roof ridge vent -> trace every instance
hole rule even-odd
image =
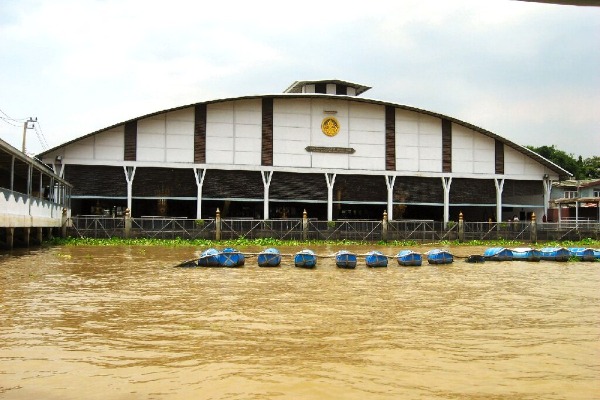
[[[358,84],[347,81],[332,79],[334,80],[322,80],[300,81],[296,81],[285,90],[284,93],[316,93],[334,95],[357,96],[372,88],[371,87]]]

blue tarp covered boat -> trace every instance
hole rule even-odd
[[[388,261],[387,256],[386,256],[382,253],[378,251],[371,251],[366,254],[365,259],[365,260],[367,267],[375,268],[378,267],[387,267],[388,263]]]
[[[401,266],[422,266],[422,254],[418,253],[411,250],[401,250],[396,256],[398,264]]]
[[[220,266],[233,268],[234,267],[239,267],[243,266],[245,262],[245,258],[243,254],[237,250],[232,248],[225,248],[217,255],[218,261]]]
[[[594,254],[596,260],[600,260],[600,250],[593,250]]]
[[[357,256],[356,254],[346,250],[340,250],[335,254],[335,258],[336,266],[340,268],[350,269],[354,269],[357,264]]]
[[[494,247],[484,250],[484,256],[486,260],[499,261],[511,261],[513,258],[513,254],[511,250],[503,247]]]
[[[427,255],[427,259],[429,264],[449,264],[453,262],[453,255],[449,251],[441,249],[432,249],[426,253]]]
[[[568,248],[569,251],[571,256],[576,258],[581,261],[595,261],[596,257],[594,253],[594,250],[590,248]]]
[[[315,268],[317,260],[316,255],[312,250],[305,249],[300,251],[295,254],[294,259],[294,263],[296,267],[305,268]]]
[[[209,248],[201,253],[197,262],[197,265],[203,267],[216,267],[220,266],[218,258],[219,251],[213,248]]]
[[[257,262],[259,267],[277,267],[280,265],[282,257],[278,249],[272,248],[267,248],[259,253],[257,257]]]
[[[533,262],[541,260],[541,253],[539,250],[531,248],[516,248],[512,249],[513,260],[520,261],[533,261]]]
[[[559,261],[564,262],[568,261],[571,255],[568,249],[563,247],[549,247],[540,249],[541,255],[541,260],[555,261]]]

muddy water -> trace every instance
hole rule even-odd
[[[0,399],[288,399],[585,399],[600,398],[600,263],[515,262],[468,264],[460,260],[449,266],[398,267],[394,260],[387,269],[367,269],[362,262],[355,270],[337,270],[331,258],[320,258],[316,270],[296,269],[288,257],[280,269],[258,268],[254,257],[241,269],[180,269],[172,266],[199,253],[187,248],[133,247],[61,247],[0,257]],[[454,249],[455,254],[464,256],[484,251],[473,247]],[[334,253],[337,247],[312,247],[320,256]],[[360,254],[378,247],[351,247]],[[399,248],[378,248],[388,254],[395,254]],[[299,248],[281,248],[283,253],[294,253]]]

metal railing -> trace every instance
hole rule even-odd
[[[460,223],[450,222],[446,224],[442,222],[429,220],[406,220],[388,221],[354,220],[321,221],[309,219],[256,220],[252,219],[214,219],[198,220],[182,218],[156,217],[131,218],[100,216],[78,216],[67,219],[67,236],[100,238],[121,237],[169,239],[204,239],[271,238],[283,240],[313,240],[394,241],[436,242],[446,240],[508,240],[529,241],[537,238],[538,241],[596,239],[600,238],[600,223],[594,222],[580,223],[576,225],[561,223],[538,223],[534,225],[530,222],[463,222],[460,231]]]
[[[301,219],[267,220],[237,219],[222,219],[220,230],[221,239],[230,239],[245,238],[249,239],[264,238],[273,238],[283,240],[302,240],[303,228]]]
[[[364,241],[378,241],[382,240],[382,221],[350,220],[327,221],[309,220],[308,225],[307,239],[314,240],[341,240]]]

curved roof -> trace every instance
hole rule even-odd
[[[58,149],[78,141],[95,135],[114,128],[123,124],[165,113],[179,110],[195,106],[199,104],[210,104],[229,101],[269,98],[320,98],[343,99],[351,101],[388,106],[424,114],[444,119],[473,130],[489,137],[497,140],[523,154],[535,160],[549,169],[555,172],[562,178],[567,178],[573,175],[556,164],[527,148],[517,144],[492,132],[458,119],[442,114],[406,105],[377,100],[345,95],[337,95],[314,93],[301,93],[289,92],[285,93],[242,96],[204,101],[171,108],[158,111],[120,122],[69,141],[38,154],[41,157]],[[312,82],[321,82],[334,83],[338,82],[349,85],[350,83],[343,81],[329,81],[297,81],[287,89]]]

